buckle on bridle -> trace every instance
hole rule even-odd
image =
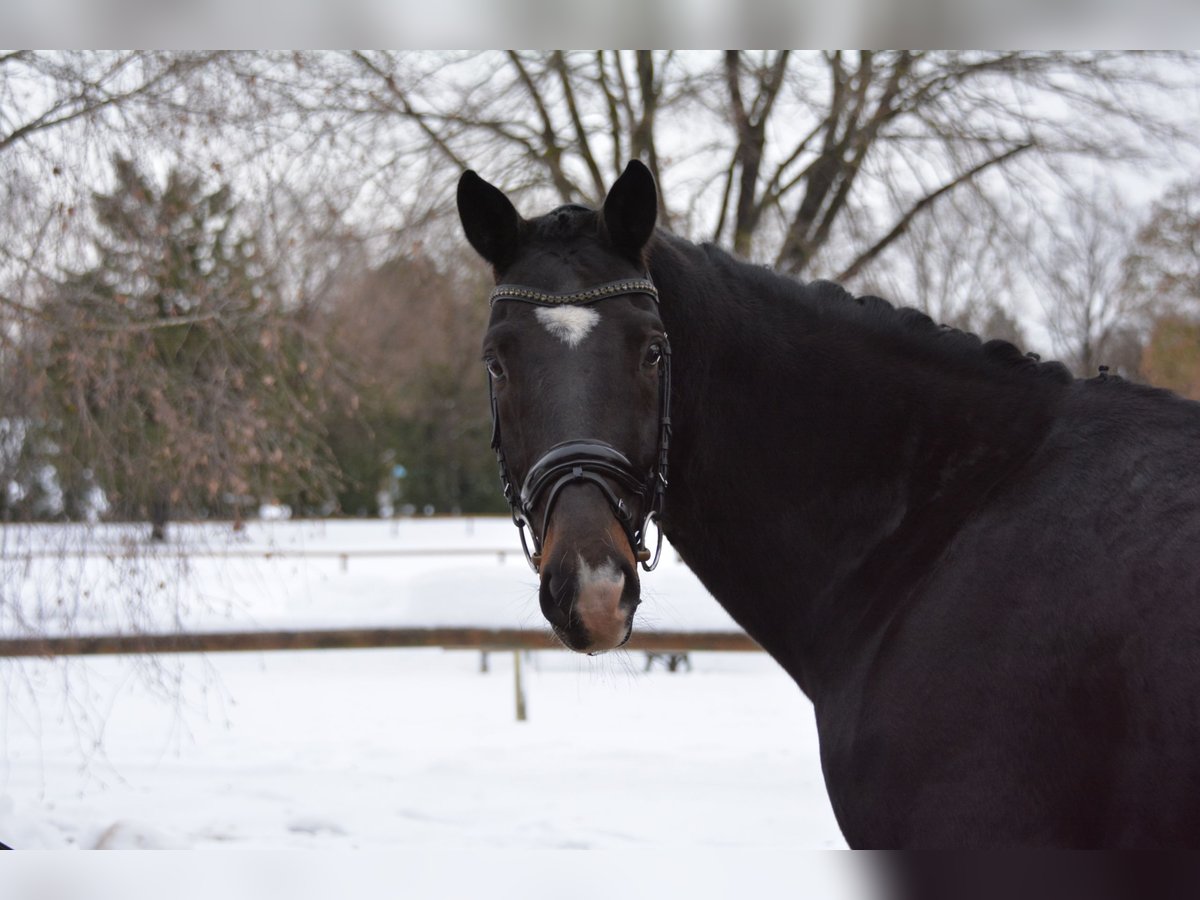
[[[654,571],[661,558],[663,539],[663,530],[656,514],[650,514],[642,527],[640,547],[636,548],[636,556],[637,560],[647,572]],[[647,526],[652,519],[655,523],[657,534],[656,546],[653,556],[645,543],[645,534]]]

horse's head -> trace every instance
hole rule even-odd
[[[629,637],[640,591],[637,567],[652,555],[645,545],[648,518],[659,509],[665,487],[666,445],[669,429],[669,348],[643,254],[654,227],[658,202],[653,178],[645,167],[634,161],[610,189],[601,211],[567,205],[535,219],[524,220],[503,193],[468,170],[458,182],[458,207],[468,242],[492,265],[497,283],[482,354],[491,382],[495,447],[510,504],[524,540],[527,527],[533,547],[526,550],[540,578],[540,606],[559,637],[572,649],[595,654],[622,645]]]

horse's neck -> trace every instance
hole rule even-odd
[[[1005,377],[980,369],[953,370],[933,352],[915,363],[851,321],[806,335],[806,314],[754,322],[745,313],[703,307],[723,300],[700,286],[676,294],[662,275],[663,317],[674,348],[674,440],[665,518],[667,534],[679,552],[722,605],[812,694],[836,648],[859,638],[866,620],[888,615],[879,604],[900,603],[911,585],[935,560],[960,524],[1004,476],[1027,458],[1049,427],[1054,391],[1034,376]]]

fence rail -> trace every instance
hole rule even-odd
[[[0,557],[8,561],[22,561],[32,559],[94,558],[98,559],[155,556],[220,559],[225,558],[391,558],[497,556],[502,558],[515,553],[520,554],[519,548],[504,547],[422,548],[418,547],[341,550],[334,549],[240,548],[211,549],[175,547],[166,548],[113,546],[82,549],[29,549]]]
[[[160,634],[121,634],[16,638],[0,639],[0,658],[241,652],[294,650],[439,647],[445,649],[516,650],[563,649],[561,643],[549,632],[535,629],[439,628],[382,628],[326,629]],[[635,631],[625,649],[652,652],[685,652],[689,651],[750,652],[762,649],[743,632]]]
[[[523,558],[520,549],[502,547],[484,548],[388,548],[349,550],[324,549],[308,550],[235,548],[219,550],[190,550],[182,548],[150,549],[143,547],[132,550],[123,547],[95,548],[83,550],[32,549],[12,554],[0,555],[0,562],[22,562],[28,565],[34,560],[91,559],[104,559],[113,560],[146,556],[174,558],[203,559],[338,559],[342,571],[348,571],[350,559],[388,558],[493,557],[503,565],[511,555],[519,559]],[[682,561],[676,552],[676,562]]]
[[[511,555],[522,559],[521,550],[506,547],[478,548],[385,548],[351,550],[323,549],[312,550],[233,548],[214,550],[175,548],[136,548],[113,547],[57,550],[49,549],[30,549],[14,554],[0,555],[0,561],[24,563],[28,567],[34,560],[93,559],[114,560],[147,556],[174,559],[334,559],[338,560],[341,571],[348,572],[350,559],[417,558],[495,558],[500,565],[505,564]]]
[[[82,635],[0,638],[0,658],[47,658],[85,656],[181,654],[333,649],[402,648],[471,649],[481,651],[481,671],[486,671],[489,652],[512,651],[517,720],[527,719],[521,660],[522,651],[565,649],[548,630],[502,629],[459,627],[414,628],[410,627],[353,628]],[[345,549],[237,548],[208,549],[93,546],[75,549],[30,548],[16,554],[0,555],[0,561],[25,563],[27,570],[34,560],[75,558],[118,559],[145,555],[201,559],[336,559],[345,573],[352,558],[493,557],[502,565],[514,551],[508,547],[424,547]],[[758,652],[762,648],[743,632],[636,631],[624,649],[646,653],[648,669],[655,654],[670,655],[669,670],[675,671],[677,659],[691,651]]]

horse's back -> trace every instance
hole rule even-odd
[[[1032,458],[969,519],[885,629],[848,690],[856,716],[835,723],[827,765],[843,770],[853,784],[874,786],[888,800],[886,816],[847,799],[844,818],[872,823],[856,840],[852,821],[846,835],[859,844],[1195,845],[1200,837],[1200,405],[1125,384],[1079,383],[1069,390],[1056,424]]]

